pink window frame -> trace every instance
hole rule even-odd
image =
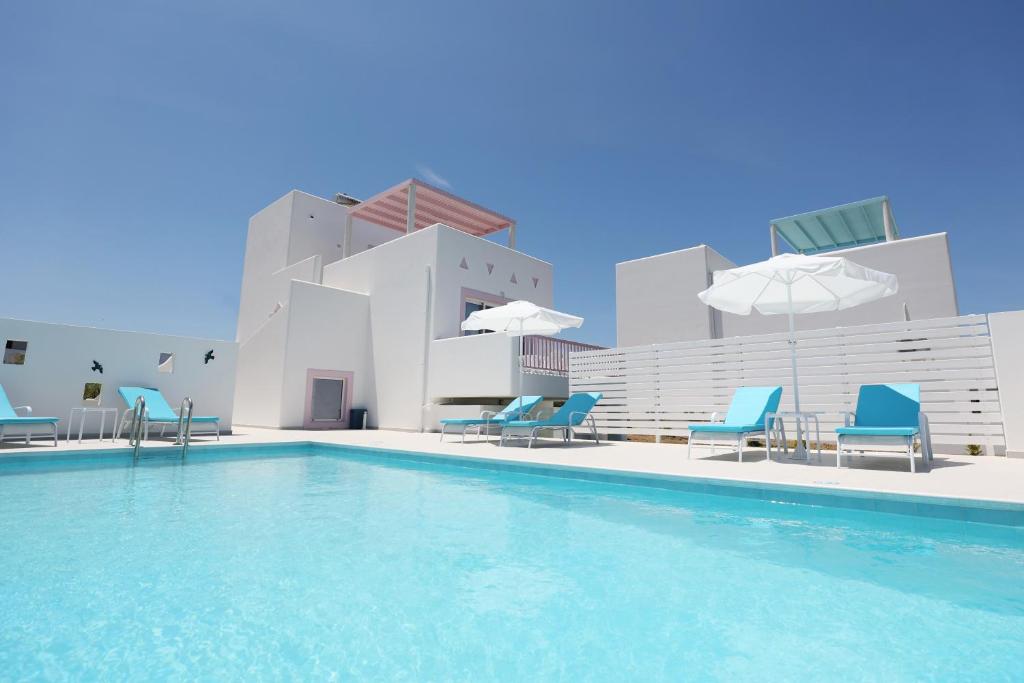
[[[477,300],[497,306],[501,306],[509,303],[512,299],[473,289],[462,287],[460,294],[458,320],[460,324],[465,320],[465,303],[469,300]],[[460,327],[459,332],[459,336],[466,336]]]
[[[305,409],[303,423],[304,429],[347,429],[349,425],[349,415],[354,377],[354,373],[349,371],[342,371],[318,369],[307,369]],[[327,379],[342,380],[344,384],[344,390],[342,408],[342,420],[336,421],[313,421],[312,416],[312,406],[314,379]]]

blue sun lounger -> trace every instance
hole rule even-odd
[[[850,449],[850,441],[871,445],[885,444],[905,446],[905,452],[896,452],[901,456],[906,455],[909,459],[911,473],[915,472],[914,442],[919,438],[925,467],[932,461],[931,441],[927,417],[920,409],[920,384],[881,384],[860,386],[855,413],[845,413],[845,427],[837,428],[837,467],[841,467],[842,456],[862,452],[865,448]],[[893,451],[871,453],[893,455]]]
[[[129,423],[137,398],[141,396],[145,399],[146,412],[143,419],[143,427],[144,439],[148,439],[149,424],[160,424],[162,436],[167,426],[173,424],[176,430],[179,420],[179,416],[166,401],[158,389],[137,387],[119,387],[118,392],[128,407],[122,417],[115,435],[115,439],[119,437]],[[212,425],[212,431],[207,429],[204,433],[216,434],[217,440],[220,441],[219,417],[209,416],[192,416],[192,423],[202,425]]]
[[[690,433],[688,441],[687,458],[691,457],[692,444],[699,439],[710,443],[713,451],[716,441],[720,438],[730,441],[736,440],[738,455],[738,462],[742,462],[744,444],[750,437],[762,435],[767,439],[769,429],[779,429],[782,441],[785,445],[785,434],[780,420],[775,420],[773,425],[767,425],[767,414],[777,412],[782,393],[782,386],[771,386],[767,387],[740,387],[735,391],[723,423],[716,422],[717,413],[712,414],[710,423],[696,423],[688,426]]]
[[[5,428],[9,426],[29,427],[24,436],[26,446],[30,443],[32,432],[31,427],[35,425],[48,425],[53,431],[54,446],[58,446],[57,433],[57,424],[60,418],[54,417],[31,416],[31,406],[23,406],[13,407],[10,402],[1,384],[0,386],[0,444],[3,440]],[[17,414],[20,409],[28,414],[21,416]]]
[[[462,439],[463,443],[467,432],[475,429],[478,438],[485,427],[489,433],[491,425],[500,426],[510,419],[528,416],[544,398],[541,396],[523,396],[517,398],[508,404],[505,408],[498,412],[488,411],[483,411],[478,418],[454,418],[441,420],[441,438],[442,442],[448,426],[462,426]]]
[[[562,432],[564,443],[571,443],[574,428],[587,423],[595,443],[599,443],[596,427],[591,411],[602,397],[602,393],[577,393],[570,396],[563,405],[550,418],[535,420],[509,420],[502,425],[500,445],[509,437],[529,438],[528,447],[531,447],[539,432],[548,429]]]

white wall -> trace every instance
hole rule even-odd
[[[369,342],[370,301],[368,296],[347,291],[303,282],[292,282],[281,403],[281,426],[285,428],[301,427],[303,423],[307,390],[307,371],[311,369],[353,372],[351,407],[369,409],[369,426],[377,426],[378,409],[376,398],[372,346]]]
[[[1006,455],[1012,457],[1024,457],[1024,351],[1024,311],[990,313],[988,317],[992,344],[1006,444]]]
[[[713,269],[732,268],[733,264],[705,244],[691,248],[616,264],[616,310],[617,342],[618,346],[628,346],[712,338],[715,315],[696,297],[696,293],[708,287]]]
[[[119,386],[140,386],[158,388],[175,410],[186,396],[193,397],[196,415],[215,415],[221,418],[221,430],[231,430],[237,346],[234,342],[5,319],[0,319],[0,346],[10,339],[29,342],[25,365],[0,364],[0,381],[13,405],[32,405],[34,415],[60,417],[61,434],[66,433],[68,414],[72,407],[82,405],[82,395],[85,382],[102,382],[102,407],[127,408],[116,392]],[[174,372],[169,374],[158,373],[159,353],[174,353]],[[208,365],[203,362],[204,355],[212,348],[215,357]],[[91,370],[94,359],[103,366],[103,374]],[[97,429],[90,419],[85,432],[92,433]]]
[[[296,280],[316,283],[320,281],[322,269],[320,256],[314,256],[285,267],[264,277],[249,279],[245,315],[240,311],[235,340],[244,345],[270,318],[278,310],[288,304],[291,291],[291,281]]]
[[[239,344],[237,373],[235,380],[235,418],[237,424],[244,425],[277,428],[281,426],[281,401],[284,373],[284,364],[290,306],[286,305],[269,319],[261,328]]]
[[[516,395],[542,395],[550,399],[568,397],[568,379],[563,377],[528,374],[522,376],[522,390],[519,383],[518,339],[501,334],[483,334],[437,340],[431,343],[428,398],[432,401],[453,398],[498,398],[502,404]]]
[[[236,335],[236,342],[247,338],[265,321],[272,304],[267,302],[271,295],[262,287],[262,283],[273,273],[288,266],[288,245],[294,192],[290,192],[255,214],[250,219],[247,233]]]
[[[419,430],[422,424],[424,399],[426,351],[429,331],[428,309],[432,304],[428,279],[432,281],[436,273],[437,229],[427,228],[326,266],[323,273],[323,285],[370,295],[369,309],[370,331],[367,343],[372,345],[372,363],[377,399],[376,422],[381,428]]]
[[[342,258],[342,241],[347,209],[333,201],[314,196],[294,189],[291,193],[292,201],[287,258],[287,264],[293,264],[318,254],[323,263],[329,263]]]
[[[696,294],[707,287],[712,272],[736,266],[709,247],[702,246],[621,263],[616,265],[617,343],[621,346],[629,346],[747,335],[787,330],[786,316],[765,316],[755,313],[745,316],[714,312],[699,301]],[[903,304],[907,304],[912,320],[951,317],[959,314],[946,233],[939,233],[832,252],[828,255],[841,255],[867,267],[896,274],[901,287],[898,295],[843,311],[796,316],[798,330],[899,321],[904,319]]]
[[[403,236],[404,232],[381,226],[360,218],[353,218],[352,225],[351,252],[354,255]]]
[[[438,339],[460,336],[463,311],[462,289],[471,289],[509,300],[527,300],[544,307],[553,307],[553,269],[551,264],[506,247],[439,224],[426,229],[437,231],[437,275],[433,338]],[[467,268],[460,267],[464,258]],[[494,265],[488,272],[487,264]],[[514,274],[516,282],[511,282]]]

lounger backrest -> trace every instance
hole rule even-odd
[[[553,424],[576,426],[582,424],[586,416],[603,395],[599,393],[583,392],[572,394],[548,421]]]
[[[764,425],[766,412],[777,412],[782,394],[782,386],[770,386],[768,387],[739,387],[734,394],[724,423],[728,425]]]
[[[148,417],[155,420],[177,420],[177,415],[164,398],[158,389],[137,387],[119,387],[118,392],[129,408],[133,408],[138,397],[144,396]]]
[[[0,418],[11,418],[18,417],[12,406],[1,384],[0,387]]]
[[[855,419],[855,427],[918,427],[920,408],[920,386],[916,384],[879,384],[879,385],[861,385],[858,396]]]
[[[517,397],[496,415],[505,418],[515,418],[520,414],[527,415],[543,400],[543,396],[524,396]]]

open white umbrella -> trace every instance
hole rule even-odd
[[[509,336],[520,337],[529,334],[550,336],[568,328],[578,328],[584,323],[583,318],[540,307],[528,301],[519,300],[500,306],[473,312],[461,325],[463,331],[475,331],[486,330],[504,333]],[[520,361],[519,384],[520,397],[522,395],[523,377],[522,365]],[[522,355],[522,342],[520,338],[520,358]]]
[[[895,275],[867,268],[841,257],[783,254],[761,262],[714,273],[712,286],[698,294],[701,301],[718,309],[735,314],[748,315],[755,309],[765,315],[788,314],[795,411],[800,413],[794,315],[798,314],[842,310],[892,295],[898,291],[898,283]],[[799,418],[797,424],[797,453],[805,453]]]

